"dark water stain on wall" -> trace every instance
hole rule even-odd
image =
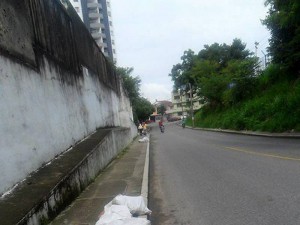
[[[62,82],[68,85],[77,85],[79,80],[83,79],[82,67],[87,67],[98,80],[120,95],[118,77],[111,62],[105,57],[87,29],[68,1],[69,6],[65,8],[59,0],[0,0],[0,53],[26,65],[34,68],[39,72],[46,67],[43,59],[47,58],[56,71],[59,71]]]

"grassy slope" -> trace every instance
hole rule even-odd
[[[300,131],[300,81],[291,83],[287,81],[283,81],[272,85],[264,91],[257,95],[252,99],[246,101],[225,110],[211,111],[204,109],[195,114],[195,125],[199,127],[214,128],[218,128],[238,130],[267,131],[271,132]],[[188,124],[192,122],[189,120]]]

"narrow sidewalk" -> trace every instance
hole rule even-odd
[[[141,186],[149,186],[147,181],[148,177],[147,171],[148,159],[149,142],[143,143],[139,143],[138,141],[141,137],[137,137],[126,149],[123,153],[122,153],[97,177],[93,183],[86,188],[74,202],[53,221],[49,225],[95,225],[99,217],[100,212],[102,212],[105,205],[113,199],[116,195],[121,194],[132,196],[137,196],[146,190]],[[145,169],[145,175],[144,172],[144,167]]]

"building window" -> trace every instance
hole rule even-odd
[[[75,7],[76,12],[78,13],[80,11],[79,8],[80,7]]]
[[[74,2],[78,2],[78,0],[73,0]]]

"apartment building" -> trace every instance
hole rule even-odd
[[[108,57],[115,62],[117,61],[117,57],[116,53],[112,19],[111,10],[111,4],[109,0],[69,0],[72,5],[86,26],[89,30],[92,36],[106,57]]]
[[[190,91],[180,91],[176,90],[171,93],[172,99],[172,107],[169,111],[169,115],[170,113],[173,117],[185,115],[190,115],[192,110],[194,111],[200,109],[202,105],[198,96],[194,93],[192,95],[192,99],[191,96]],[[192,106],[191,108],[191,104],[192,102]]]

